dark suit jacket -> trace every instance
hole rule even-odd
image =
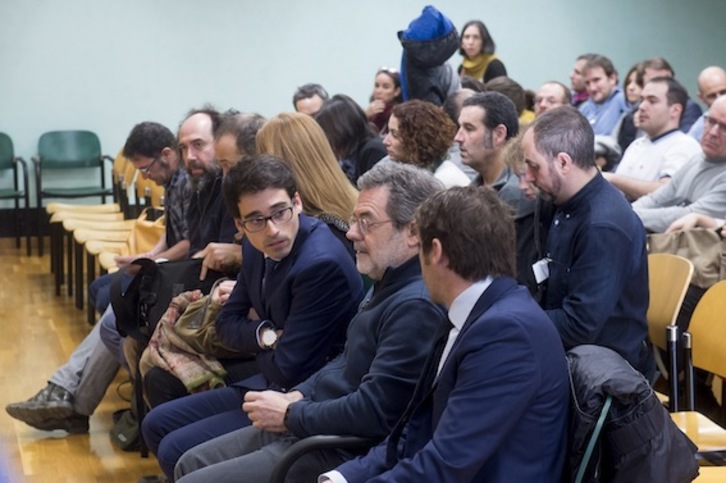
[[[365,481],[416,482],[560,482],[566,451],[567,418],[569,402],[569,385],[564,351],[558,334],[552,323],[532,299],[526,289],[509,278],[498,278],[482,295],[467,319],[433,387],[416,389],[408,422],[398,421],[406,424],[398,444],[389,437],[365,456],[341,465],[338,469],[350,483]],[[397,445],[388,450],[394,459],[386,461],[388,445]]]
[[[272,384],[278,388],[289,388],[303,380],[340,352],[344,344],[346,330],[363,296],[362,279],[346,249],[323,222],[300,214],[300,227],[289,255],[280,261],[273,273],[268,276],[263,294],[262,281],[265,270],[265,256],[244,239],[242,249],[244,262],[234,289],[215,322],[217,332],[224,343],[242,354],[255,354],[259,370],[265,380],[255,384],[246,383],[245,388],[261,389]],[[257,343],[256,334],[261,320],[251,320],[247,316],[252,307],[269,326],[284,331],[274,350],[262,350]]]

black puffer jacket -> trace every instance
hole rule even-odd
[[[588,442],[607,396],[612,396],[612,405],[609,411],[600,437],[599,448],[594,454],[583,482],[638,482],[679,483],[692,481],[698,474],[698,465],[694,456],[697,448],[676,426],[644,377],[612,350],[594,345],[581,345],[567,352],[573,398],[573,409],[571,413],[570,450],[569,467],[573,481]]]
[[[460,82],[457,74],[446,61],[457,51],[459,44],[459,37],[455,28],[448,18],[433,7],[427,6],[423,11],[421,15],[410,23],[408,29],[398,32],[398,36],[403,48],[401,79],[404,100],[417,99],[431,102],[437,105],[442,105],[447,96],[460,88]]]

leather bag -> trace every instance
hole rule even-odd
[[[648,253],[668,253],[681,256],[691,261],[695,267],[691,283],[705,290],[726,277],[726,256],[724,252],[724,243],[719,230],[699,229],[694,229],[665,234],[661,233],[648,235]]]

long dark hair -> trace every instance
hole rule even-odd
[[[337,158],[342,159],[354,156],[361,145],[377,135],[375,130],[371,125],[361,107],[347,95],[337,94],[324,102],[319,112],[315,114],[315,119],[323,130]]]

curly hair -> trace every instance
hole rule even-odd
[[[419,100],[411,100],[394,106],[392,113],[398,121],[398,135],[402,144],[407,159],[398,161],[405,162],[434,171],[443,161],[456,133],[456,126],[442,108],[431,103]]]

